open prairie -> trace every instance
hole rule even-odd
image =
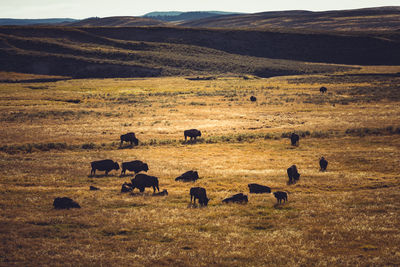
[[[400,262],[400,182],[400,67],[353,66],[344,72],[325,74],[260,78],[253,76],[219,76],[190,79],[183,77],[106,79],[76,79],[37,83],[28,81],[49,77],[1,72],[0,77],[10,77],[13,83],[0,83],[0,167],[2,171],[0,182],[0,266],[68,265],[79,266],[266,266],[275,265],[298,266],[398,266]],[[90,161],[111,158],[119,163],[137,159],[149,163],[149,174],[159,178],[160,189],[168,189],[168,196],[156,197],[148,187],[143,194],[120,193],[121,185],[133,177],[132,173],[123,177],[115,169],[107,177],[101,172],[90,178]],[[288,202],[278,205],[272,194],[248,194],[248,183],[259,183],[288,193]],[[190,207],[189,189],[194,186],[205,187],[210,201],[207,207]],[[69,196],[81,205],[82,209],[56,210],[52,206],[54,197]],[[140,146],[119,148],[119,136],[134,131]],[[176,182],[174,178],[189,170],[197,170],[201,179],[193,183]],[[203,134],[196,143],[184,143],[183,130],[197,127]],[[222,199],[241,192],[249,196],[248,204],[222,204]],[[288,186],[286,169],[295,163],[301,175],[299,182]],[[294,131],[300,135],[299,146],[291,146],[287,136]],[[318,162],[322,155],[329,161],[327,172],[320,172]],[[100,191],[89,191],[89,185],[100,187]],[[319,92],[321,86],[328,87],[325,95]],[[258,97],[256,102],[248,101],[251,95]]]

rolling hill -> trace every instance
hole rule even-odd
[[[283,75],[337,71],[345,67],[331,64],[368,65],[400,65],[400,32],[373,34],[300,33],[296,32],[274,31],[196,29],[164,27],[0,27],[0,70],[5,71],[74,77],[133,77],[187,75],[218,75],[222,74],[253,75],[264,77]]]
[[[98,18],[98,17],[86,19],[70,23],[64,23],[64,26],[79,27],[101,27],[105,26],[110,27],[118,27],[141,26],[162,26],[166,25],[164,22],[150,18],[139,17],[123,16],[117,16],[113,17]]]
[[[202,19],[214,17],[218,17],[222,15],[229,15],[240,14],[238,13],[231,12],[211,11],[203,11],[183,12],[176,11],[174,12],[153,12],[145,14],[143,17],[146,17],[167,22],[182,22]]]
[[[400,7],[384,7],[349,10],[328,11],[322,12],[300,11],[289,11],[265,12],[252,14],[234,15],[230,15],[208,18],[192,21],[184,21],[178,24],[181,26],[188,27],[215,28],[251,28],[264,29],[281,28],[303,30],[346,31],[355,31],[374,30],[378,31],[387,30],[400,30]]]

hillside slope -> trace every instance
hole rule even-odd
[[[369,65],[400,65],[400,33],[373,35],[346,35],[315,33],[296,33],[272,31],[216,30],[189,29],[157,27],[0,27],[0,70],[27,73],[76,77],[136,77],[182,75],[218,75],[223,74],[246,75],[254,75],[262,77],[308,73],[329,72],[336,71],[345,67],[325,63]]]
[[[280,28],[297,29],[318,30],[339,31],[390,30],[400,30],[400,7],[380,7],[378,8],[372,8],[348,10],[328,11],[322,12],[300,11],[288,11],[266,12],[251,14],[235,15],[231,15],[207,18],[193,21],[184,21],[178,24],[185,27],[218,28],[252,28],[263,29]]]
[[[110,27],[113,26],[117,27],[140,26],[162,26],[166,24],[161,21],[150,18],[137,17],[125,16],[114,16],[116,17],[94,18],[90,18],[70,23],[65,23],[64,26],[81,27],[95,27],[106,26]]]

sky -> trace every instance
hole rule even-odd
[[[221,11],[251,13],[270,11],[293,10],[303,10],[318,11],[352,9],[385,6],[400,6],[400,0],[337,0],[333,1],[319,0],[231,0],[132,0],[110,0],[106,1],[100,0],[0,0],[0,18],[68,18],[81,19],[91,17],[130,16],[140,16],[153,11]]]

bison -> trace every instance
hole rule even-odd
[[[66,197],[58,197],[54,199],[53,205],[55,209],[64,209],[77,208],[81,208],[79,204],[70,198]]]
[[[133,146],[133,143],[137,146],[139,142],[139,141],[136,137],[134,132],[129,132],[129,133],[121,135],[120,138],[121,142],[120,145],[121,147],[124,141],[126,142],[130,142],[130,145]]]
[[[325,87],[320,87],[320,89],[319,89],[321,93],[323,93],[327,92],[327,88]]]
[[[291,145],[294,146],[298,145],[299,143],[299,139],[300,139],[299,135],[295,134],[297,133],[292,133],[290,137],[291,141]]]
[[[145,174],[138,174],[134,177],[136,178],[131,179],[132,187],[132,191],[136,188],[138,188],[140,192],[144,192],[146,186],[147,187],[153,187],[153,193],[155,193],[157,187],[158,192],[160,191],[159,189],[158,182],[158,178],[154,176],[150,176]]]
[[[300,176],[300,174],[298,172],[296,165],[293,165],[287,169],[288,178],[289,178],[288,184],[292,184],[297,182],[299,180]]]
[[[244,193],[238,193],[240,194],[236,194],[230,197],[223,200],[221,201],[224,203],[247,203],[248,201],[248,199],[247,195],[242,194]]]
[[[91,172],[91,176],[95,175],[96,170],[103,171],[105,171],[105,175],[108,175],[108,172],[115,169],[115,170],[119,170],[119,164],[109,159],[107,159],[105,160],[95,161],[91,162],[91,168],[92,166]]]
[[[288,198],[287,197],[287,193],[282,191],[278,191],[273,193],[275,197],[276,198],[278,203],[280,204],[282,201],[283,199],[283,202],[286,202]]]
[[[100,190],[100,188],[94,186],[90,186],[89,189],[89,190],[93,191]]]
[[[320,171],[326,171],[326,169],[328,165],[328,161],[323,157],[322,156],[319,162],[320,167]]]
[[[192,203],[192,199],[194,198],[193,203],[194,206],[195,204],[196,199],[199,199],[199,204],[202,206],[207,206],[209,201],[209,198],[207,198],[206,191],[206,189],[201,187],[192,187],[190,190],[190,194],[191,198],[190,203]]]
[[[254,102],[258,99],[254,96],[251,96],[250,99],[251,102]]]
[[[175,178],[175,181],[181,181],[186,182],[195,181],[200,178],[199,177],[197,171],[191,171],[193,170],[189,171],[188,171],[179,176],[180,177]]]
[[[257,193],[255,194],[264,193],[271,193],[271,189],[269,187],[253,183],[252,184],[248,184],[249,189],[250,193]]]
[[[185,130],[184,132],[185,142],[187,139],[187,137],[190,137],[191,142],[193,139],[196,140],[196,138],[201,136],[201,131],[200,131],[196,129],[192,129],[188,130]]]
[[[149,170],[148,165],[148,164],[143,162],[139,160],[135,160],[133,161],[127,162],[123,162],[122,165],[121,176],[124,175],[125,175],[126,170],[132,171],[136,174],[140,172],[140,171],[144,171],[146,172]]]

